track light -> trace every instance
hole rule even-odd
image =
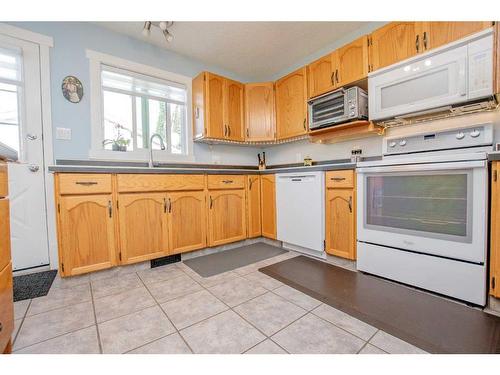
[[[160,28],[165,39],[169,44],[173,39],[173,35],[168,31],[168,28],[172,26],[174,22],[172,21],[164,21],[156,22],[154,23],[150,21],[146,21],[143,27],[142,34],[148,38],[151,34],[151,27],[154,26]]]
[[[149,37],[151,33],[151,29],[152,23],[151,21],[146,21],[144,24],[143,28],[142,33],[144,36]]]
[[[168,43],[172,42],[173,38],[173,36],[169,31],[165,29],[164,31],[163,29],[163,34],[165,38],[165,39]]]

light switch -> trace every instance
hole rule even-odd
[[[72,135],[71,134],[71,129],[69,128],[56,127],[56,139],[59,140],[71,140]]]

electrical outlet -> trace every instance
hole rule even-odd
[[[56,130],[56,139],[59,140],[71,140],[72,137],[71,130],[72,129],[68,128],[57,127]]]

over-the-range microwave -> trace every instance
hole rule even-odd
[[[358,119],[366,119],[368,116],[368,102],[367,93],[359,87],[353,87],[345,89],[343,88],[323,95],[312,99],[308,103],[309,118],[311,130],[332,126]]]
[[[493,96],[493,32],[491,28],[481,32],[399,63],[379,70],[369,74],[368,81],[369,103],[369,114],[370,120],[383,120],[429,113],[489,97]]]

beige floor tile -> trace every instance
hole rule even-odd
[[[26,299],[28,300],[25,300],[14,302],[14,319],[23,319],[26,314],[28,308],[31,301],[31,299]]]
[[[195,292],[203,289],[202,287],[187,275],[182,275],[184,276],[177,277],[173,279],[151,284],[147,285],[149,290],[157,301],[161,303]]]
[[[286,285],[273,290],[273,293],[275,293],[295,304],[307,310],[311,310],[320,305],[321,301],[315,299],[297,290]]]
[[[280,347],[270,339],[266,339],[266,340],[260,343],[249,350],[244,353],[246,354],[287,354],[287,352]]]
[[[175,329],[158,305],[118,318],[98,324],[103,353],[124,353],[160,338],[175,332]]]
[[[385,332],[380,330],[375,335],[370,341],[370,345],[371,344],[389,353],[394,354],[425,354],[426,352],[415,346],[389,334]]]
[[[292,322],[307,313],[307,311],[289,302],[283,298],[269,292],[257,297],[234,308],[234,310],[249,322],[259,329],[269,337]]]
[[[309,313],[273,336],[272,339],[287,351],[294,354],[338,354],[349,353],[354,354],[358,352],[365,343],[364,341],[325,321]]]
[[[259,271],[257,270],[264,267],[268,265],[268,260],[264,260],[242,267],[238,268],[234,270],[235,273],[241,276],[251,273]]]
[[[152,306],[157,304],[145,287],[139,287],[120,293],[96,299],[94,301],[95,310],[97,322],[101,322],[112,319],[138,311]]]
[[[161,306],[174,325],[180,330],[188,326],[210,317],[228,309],[226,305],[220,301],[206,290],[202,290],[164,303]]]
[[[279,287],[284,285],[284,284],[277,280],[264,274],[264,273],[258,271],[247,274],[243,277],[269,290],[273,290]]]
[[[244,278],[238,277],[210,288],[209,289],[215,296],[230,306],[233,307],[267,292],[267,290]]]
[[[181,331],[181,334],[195,353],[228,354],[235,354],[242,353],[266,338],[263,335],[231,310],[229,310],[220,314],[189,327]]]
[[[63,335],[25,348],[15,352],[15,354],[100,354],[96,326],[90,326],[90,327]]]
[[[60,308],[66,307],[91,300],[90,285],[88,284],[83,284],[68,288],[52,288],[46,296],[33,299],[27,312],[27,316],[31,316],[37,314]]]
[[[202,285],[207,288],[220,284],[235,278],[239,277],[235,272],[229,271],[230,272],[225,272],[220,274],[205,278],[201,277],[197,273],[196,276],[190,276],[196,281]]]
[[[119,293],[143,286],[143,285],[136,273],[130,273],[124,275],[110,278],[100,279],[91,282],[93,295],[94,299],[100,298],[106,296]]]
[[[84,328],[95,324],[93,309],[91,301],[64,308],[53,310],[25,318],[17,337],[14,347],[15,350],[44,341],[57,336]]]
[[[376,333],[378,329],[345,313],[326,304],[323,304],[318,307],[312,311],[312,313],[328,321],[345,330],[366,341],[367,341]]]
[[[14,321],[14,329],[11,336],[12,343],[15,343],[15,340],[20,328],[21,324],[23,321],[23,319],[18,319]]]
[[[162,281],[170,280],[177,277],[185,275],[183,271],[174,264],[170,264],[172,265],[168,265],[145,270],[138,272],[139,277],[145,282],[143,283],[149,284]]]
[[[88,284],[90,281],[90,274],[82,274],[84,275],[80,275],[62,278],[58,275],[55,278],[52,284],[51,289],[51,290],[55,288],[69,288],[74,287],[79,285]]]
[[[175,333],[160,339],[128,352],[128,354],[193,354],[189,348],[179,334]]]
[[[366,346],[358,353],[361,354],[387,354],[386,352],[370,344],[366,344]]]
[[[134,264],[130,265],[125,265],[111,268],[95,272],[90,273],[90,281],[95,281],[110,278],[116,277],[120,277],[126,275],[136,272],[137,268],[138,267]]]

